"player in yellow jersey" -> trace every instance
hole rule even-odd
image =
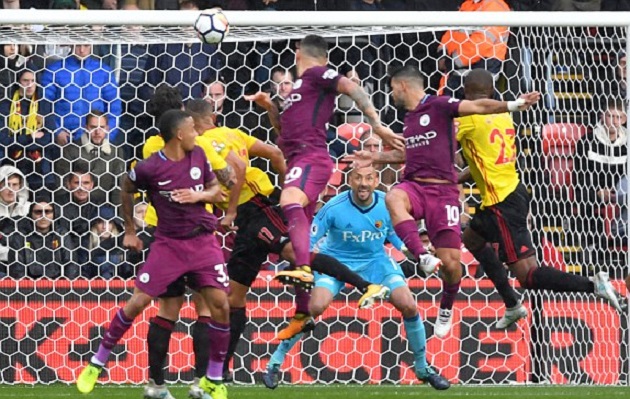
[[[231,339],[224,367],[224,377],[229,380],[229,364],[246,324],[246,295],[268,255],[274,253],[291,262],[295,260],[293,248],[289,241],[286,223],[278,204],[268,197],[274,192],[274,186],[265,172],[250,165],[250,158],[257,157],[269,160],[273,169],[278,175],[278,185],[282,184],[286,170],[285,158],[277,147],[265,143],[239,130],[225,127],[215,127],[212,105],[202,100],[192,100],[187,103],[187,111],[192,114],[198,131],[204,131],[202,137],[208,139],[220,155],[235,169],[239,168],[238,163],[246,164],[244,181],[240,190],[237,212],[227,223],[223,219],[223,224],[231,225],[234,220],[236,236],[231,256],[228,262],[228,274],[230,278],[230,291],[229,295]],[[383,286],[370,284],[345,266],[329,256],[318,254],[313,256],[312,266],[314,270],[334,276],[360,289],[364,294],[359,303],[359,307],[369,307],[374,300],[381,298],[387,293]],[[288,327],[278,333],[278,339],[289,339],[300,332],[309,330],[314,325],[308,313],[308,301],[310,297],[306,291],[296,288],[297,312]],[[230,203],[217,203],[218,207],[226,211],[226,218],[230,216]],[[238,180],[232,191],[239,185]]]
[[[607,272],[597,273],[592,279],[564,272],[538,264],[527,221],[529,210],[530,197],[526,188],[520,181],[516,166],[517,155],[516,142],[516,131],[510,115],[504,113],[492,115],[474,115],[458,118],[457,139],[460,143],[464,157],[469,167],[459,175],[459,183],[466,182],[472,177],[481,193],[482,201],[481,205],[463,234],[463,241],[468,249],[482,265],[505,302],[507,312],[497,324],[497,328],[506,328],[518,320],[527,316],[527,312],[509,283],[503,261],[507,264],[523,288],[561,292],[589,292],[605,299],[619,311],[618,295],[611,284]],[[493,77],[487,70],[474,69],[465,78],[465,94],[467,101],[493,97],[494,92]],[[488,243],[497,243],[499,247],[498,255]]]

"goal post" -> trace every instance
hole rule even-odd
[[[630,169],[630,159],[619,153],[606,154],[605,161],[627,167],[593,171],[576,155],[579,140],[595,126],[606,125],[603,116],[616,100],[629,112],[624,79],[630,75],[630,65],[622,59],[629,51],[630,12],[513,13],[413,12],[273,12],[225,11],[231,32],[217,48],[201,46],[192,28],[198,11],[132,11],[2,10],[0,17],[0,44],[19,45],[10,56],[0,52],[0,79],[15,79],[0,82],[0,109],[5,106],[8,115],[0,115],[0,149],[3,162],[17,166],[29,184],[29,201],[36,201],[39,191],[56,192],[65,182],[59,165],[65,151],[54,139],[66,115],[62,103],[79,104],[84,98],[70,96],[68,88],[77,83],[57,79],[58,63],[72,56],[73,45],[89,44],[98,66],[89,74],[107,73],[117,94],[112,98],[97,96],[86,100],[116,120],[117,138],[113,144],[122,150],[115,158],[128,166],[138,155],[148,136],[155,133],[147,103],[155,88],[164,83],[180,89],[185,100],[201,97],[213,102],[224,126],[240,129],[270,144],[276,139],[262,111],[243,100],[242,95],[262,88],[279,97],[288,72],[294,70],[295,41],[311,33],[325,36],[330,44],[330,67],[359,82],[370,95],[385,123],[401,133],[402,118],[391,102],[387,71],[391,65],[413,63],[423,71],[429,93],[436,94],[444,74],[438,70],[439,44],[445,30],[471,31],[486,26],[509,26],[507,57],[496,74],[497,94],[509,100],[529,90],[541,91],[544,99],[529,112],[516,116],[520,174],[532,197],[531,229],[540,263],[587,276],[601,270],[609,272],[616,288],[625,295],[624,279],[630,265],[624,226],[630,225],[628,196],[620,195],[621,182]],[[505,332],[493,327],[505,310],[500,298],[470,253],[463,251],[462,264],[465,275],[455,309],[453,333],[443,340],[432,336],[441,287],[439,278],[414,278],[409,280],[427,329],[429,361],[452,381],[465,384],[545,383],[630,385],[630,334],[627,311],[621,315],[592,295],[520,291],[531,316]],[[72,381],[97,344],[116,309],[130,296],[134,281],[120,270],[138,260],[118,259],[117,247],[104,243],[109,237],[94,229],[102,214],[84,216],[89,230],[66,232],[77,241],[74,250],[90,254],[87,259],[74,253],[60,268],[78,268],[79,278],[41,278],[37,273],[38,253],[45,253],[16,228],[0,232],[0,278],[0,319],[0,376],[0,383],[48,383]],[[294,383],[416,383],[398,312],[386,303],[369,310],[356,310],[357,292],[347,289],[323,316],[313,334],[289,354],[282,381]],[[233,363],[236,383],[258,383],[276,343],[272,339],[293,312],[292,291],[270,281],[274,272],[285,264],[271,256],[248,297],[248,324]],[[329,127],[328,146],[337,164],[322,201],[347,189],[345,155],[367,144],[369,132],[358,109],[341,95]],[[146,334],[150,317],[157,312],[152,305],[114,350],[106,383],[145,383],[147,376]],[[41,95],[51,105],[39,126],[47,139],[25,142],[14,128],[16,81],[24,69],[34,70]],[[192,343],[189,335],[196,316],[189,298],[173,335],[167,381],[187,382],[192,379]],[[470,220],[480,202],[479,190],[472,184],[462,186],[462,226]],[[98,190],[107,194],[98,207],[118,205],[110,194],[117,188],[105,185],[104,175],[122,175],[107,166],[105,172],[93,172]],[[388,166],[379,171],[383,189],[390,189],[400,176],[400,169]],[[224,92],[213,99],[208,87],[220,80]],[[275,177],[269,162],[255,159],[254,164]],[[71,225],[59,203],[58,223]],[[87,114],[71,108],[69,115],[83,121]],[[629,143],[616,142],[609,147],[616,151]],[[229,255],[230,237],[221,237]],[[41,174],[52,177],[52,183],[39,179]],[[84,122],[74,132],[81,137]],[[449,73],[467,73],[464,68]]]

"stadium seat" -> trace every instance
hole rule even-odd
[[[365,132],[370,130],[372,128],[369,124],[361,122],[362,123],[345,123],[337,127],[337,135],[347,140],[352,146],[360,147],[360,138]]]
[[[573,194],[571,177],[573,165],[573,155],[576,143],[585,134],[587,130],[586,126],[578,124],[566,124],[558,123],[556,124],[548,124],[543,127],[542,136],[542,143],[545,168],[549,174],[550,189],[555,192],[561,192],[568,189],[568,198],[572,198]]]

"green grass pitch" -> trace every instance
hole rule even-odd
[[[630,398],[630,387],[565,386],[454,386],[446,391],[437,391],[424,386],[329,385],[282,385],[273,392],[261,386],[230,386],[228,392],[229,399],[283,399],[288,398],[307,399],[316,398],[334,399],[409,398],[416,397],[437,398],[495,399],[502,398],[518,399],[527,398],[563,399],[576,398]],[[39,399],[60,398],[102,399],[115,398],[142,398],[142,386],[98,386],[91,395],[83,395],[77,392],[74,386],[56,384],[52,385],[18,386],[0,385],[0,398],[11,398],[22,399],[35,398]],[[187,399],[187,386],[176,385],[171,388],[171,393],[178,399]]]

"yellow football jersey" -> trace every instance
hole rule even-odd
[[[462,148],[464,156],[470,168],[471,174],[480,192],[482,200],[482,207],[491,206],[502,201],[515,190],[520,181],[516,168],[517,151],[515,138],[516,132],[511,116],[507,113],[491,115],[474,115],[457,118],[458,127],[457,138]]]
[[[221,157],[226,158],[231,150],[247,165],[245,180],[239,198],[239,205],[248,201],[257,194],[261,194],[267,196],[273,192],[274,188],[267,174],[258,168],[250,166],[249,150],[259,140],[237,129],[233,129],[225,127],[218,127],[206,131],[202,136],[210,141],[215,150]],[[228,202],[217,203],[218,207],[225,210],[228,206]]]
[[[206,156],[213,170],[218,170],[225,169],[227,165],[226,161],[216,152],[210,141],[200,136],[196,137],[196,144],[203,149]],[[164,147],[164,141],[162,137],[158,135],[148,138],[143,147],[143,159],[147,158]],[[155,208],[150,204],[149,204],[146,211],[145,218],[145,223],[151,226],[157,226],[157,222],[158,220]],[[213,209],[211,204],[207,204],[206,208],[211,214]]]

